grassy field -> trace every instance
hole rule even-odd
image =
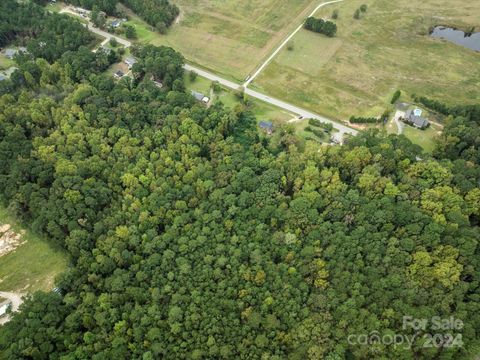
[[[315,6],[318,2],[309,0],[248,0],[239,2],[232,0],[176,0],[176,5],[181,9],[181,14],[176,23],[171,27],[166,35],[161,35],[129,11],[130,21],[127,23],[136,26],[139,42],[147,42],[156,45],[168,45],[181,52],[190,62],[199,64],[224,76],[241,81],[261,63],[281,41],[288,34],[292,31]]]
[[[293,115],[281,109],[253,98],[249,98],[249,108],[255,115],[258,121],[266,120],[271,121],[275,124],[279,125],[293,118]],[[184,78],[187,91],[195,91],[200,92],[210,97],[210,89],[212,84],[211,80],[199,76],[192,82],[187,71]],[[233,90],[221,87],[222,90],[218,93],[214,94],[213,101],[220,101],[227,107],[233,109],[236,105],[240,104],[239,100]]]
[[[4,256],[0,257],[0,291],[16,291],[24,293],[31,292],[38,290],[52,290],[55,276],[61,272],[66,268],[66,256],[62,251],[54,248],[41,237],[29,230],[27,230],[25,235],[21,238],[27,242],[20,246],[14,251]],[[24,228],[10,216],[5,208],[0,207],[0,224],[10,224],[17,233]]]
[[[15,65],[15,62],[12,60],[8,58],[3,54],[0,54],[0,70],[4,70],[10,68],[10,67]]]
[[[403,133],[406,137],[414,143],[421,146],[427,153],[431,153],[434,149],[435,145],[435,139],[441,131],[441,129],[435,125],[431,125],[430,127],[425,130],[421,130],[414,128],[410,126],[405,126]]]
[[[321,8],[316,17],[329,18],[335,8],[339,13],[337,37],[332,38],[302,30],[293,38],[294,50],[284,49],[255,81],[253,85],[260,90],[339,120],[344,120],[352,115],[377,116],[382,113],[395,90],[400,89],[409,94],[425,95],[443,101],[461,103],[474,103],[480,100],[478,85],[480,81],[480,54],[444,41],[430,38],[428,34],[431,26],[442,24],[468,28],[480,25],[480,1],[412,0],[394,1],[386,0],[351,0]],[[353,19],[354,10],[364,3],[368,4],[368,12],[359,20]]]
[[[406,136],[409,140],[416,144],[421,146],[425,152],[430,153],[434,150],[436,137],[440,135],[442,131],[442,126],[436,121],[439,121],[438,117],[431,113],[425,113],[428,119],[432,120],[429,128],[422,130],[413,127],[406,124],[404,125],[402,134]],[[384,129],[389,134],[398,134],[398,129],[393,119],[391,119],[386,125]]]

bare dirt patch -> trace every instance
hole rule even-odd
[[[15,250],[19,246],[27,242],[22,239],[25,234],[25,230],[21,230],[19,233],[15,232],[9,224],[0,225],[0,257],[5,255]]]

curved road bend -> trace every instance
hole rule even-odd
[[[332,124],[342,135],[346,133],[354,135],[358,135],[358,131],[335,121],[288,103],[261,93],[257,91],[246,88],[244,90],[247,95],[288,111],[301,117],[317,119],[323,122]],[[218,81],[221,85],[234,90],[242,90],[242,85],[233,82],[222,78],[206,71],[187,64],[183,67],[188,71],[193,71],[203,77],[213,81]]]

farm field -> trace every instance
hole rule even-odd
[[[25,232],[21,239],[22,243],[15,250],[0,257],[0,291],[31,293],[38,290],[50,291],[53,287],[55,276],[65,270],[67,263],[66,256],[61,250],[53,248],[45,239],[18,223],[14,218],[10,216],[7,209],[0,207],[0,224],[4,225],[7,224],[11,226],[13,231],[21,234],[23,229]]]
[[[127,24],[135,25],[139,41],[151,43],[155,45],[168,45],[181,52],[192,63],[200,64],[204,67],[217,73],[241,81],[260,64],[281,41],[288,34],[294,30],[319,2],[308,0],[250,0],[241,2],[230,0],[177,0],[176,5],[181,9],[181,14],[176,23],[168,31],[167,35],[161,35],[129,11],[130,20]]]
[[[252,85],[259,90],[338,120],[345,120],[352,115],[363,116],[378,116],[385,110],[394,91],[400,88],[404,93],[423,95],[442,101],[451,101],[454,93],[456,103],[471,104],[480,101],[478,86],[480,79],[480,54],[442,40],[429,38],[429,27],[441,24],[465,28],[480,27],[480,2],[455,0],[451,1],[426,0],[421,2],[410,0],[395,2],[388,0],[350,0],[322,8],[317,12],[316,17],[329,18],[335,9],[339,10],[338,33],[334,39],[302,29],[293,39],[293,50],[283,49]],[[358,20],[353,18],[354,11],[363,3],[368,4],[368,11]]]

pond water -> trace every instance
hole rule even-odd
[[[439,38],[447,40],[456,44],[476,51],[480,51],[480,32],[468,34],[460,30],[455,29],[442,26],[437,26],[432,30],[431,36],[435,38]]]

